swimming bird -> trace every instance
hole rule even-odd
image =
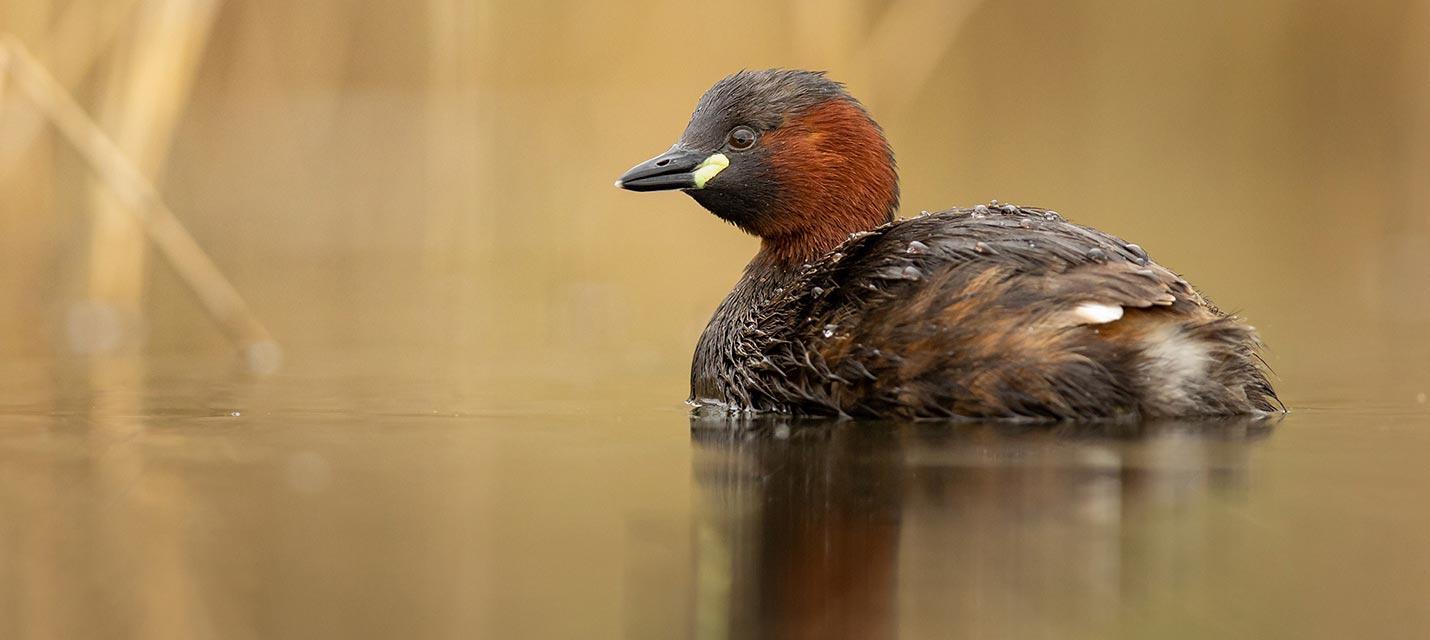
[[[687,127],[671,149],[628,170],[616,185],[637,192],[680,190],[720,218],[761,239],[760,247],[732,292],[719,305],[697,344],[691,370],[691,404],[734,411],[866,417],[1089,420],[1267,413],[1282,410],[1258,352],[1260,344],[1252,327],[1221,311],[1176,273],[1153,261],[1140,246],[1068,221],[1051,210],[995,202],[894,220],[900,200],[895,158],[882,130],[862,104],[822,72],[775,69],[738,72],[719,81],[701,97]]]

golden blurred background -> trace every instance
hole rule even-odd
[[[9,637],[469,637],[480,627],[511,637],[734,637],[780,605],[810,611],[809,637],[833,622],[866,625],[870,635],[922,637],[950,628],[996,637],[1149,637],[1394,634],[1426,625],[1424,414],[1430,330],[1430,1],[911,0],[664,2],[277,0],[0,0],[0,503],[0,636]],[[1135,242],[1261,329],[1292,414],[1271,438],[1265,426],[1195,438],[1177,428],[1129,441],[1063,434],[887,429],[691,435],[683,401],[694,340],[756,245],[682,196],[627,194],[610,185],[626,168],[670,146],[705,88],[733,70],[770,66],[826,69],[868,105],[898,152],[906,215],[992,199],[1047,207]],[[285,368],[265,378],[233,372],[235,347],[270,337],[284,348]],[[192,274],[227,319],[216,323],[180,274]],[[251,311],[229,305],[225,278]]]
[[[693,339],[752,251],[753,243],[677,195],[639,197],[609,187],[616,174],[674,141],[703,89],[740,67],[788,66],[825,69],[849,84],[885,127],[899,156],[906,214],[993,199],[1041,205],[1137,242],[1263,330],[1278,369],[1292,384],[1350,356],[1401,349],[1430,322],[1430,179],[1430,4],[1421,0],[1327,3],[1298,0],[1151,4],[1129,0],[1046,3],[1012,0],[820,2],[626,3],[319,0],[300,2],[189,0],[3,0],[0,31],[14,35],[129,156],[293,359],[337,352],[401,360],[423,352],[456,368],[493,367],[541,376],[651,374],[678,400]],[[103,181],[12,82],[0,105],[0,316],[0,354],[36,357],[96,349],[214,357],[231,348]]]

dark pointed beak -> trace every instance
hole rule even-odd
[[[640,192],[698,188],[694,171],[706,158],[708,154],[698,153],[676,145],[663,154],[637,165],[629,170],[616,182],[616,186],[628,190]]]

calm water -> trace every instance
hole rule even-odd
[[[454,374],[417,365],[373,367],[382,357],[298,353],[285,374],[249,379],[217,362],[153,359],[6,363],[0,418],[0,628],[2,637],[640,637],[993,637],[1424,637],[1430,627],[1430,513],[1423,507],[1430,476],[1430,407],[1407,379],[1316,391],[1320,396],[1379,395],[1383,401],[1292,400],[1296,411],[1280,421],[1203,421],[1100,427],[693,420],[668,396],[680,380],[617,380],[587,388],[534,374]]]

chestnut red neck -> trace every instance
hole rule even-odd
[[[776,267],[797,267],[832,250],[854,233],[870,230],[891,221],[898,206],[899,196],[895,159],[879,127],[857,102],[840,96],[809,109],[768,134],[765,142],[770,151],[769,164],[780,187],[773,215],[763,216],[762,225],[753,231],[762,238],[762,246],[754,262]]]

